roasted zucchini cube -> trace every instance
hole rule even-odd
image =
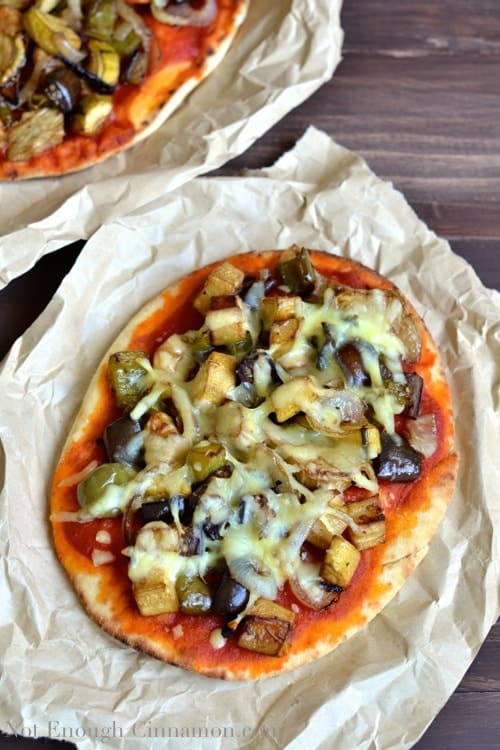
[[[206,325],[210,332],[211,342],[216,346],[232,344],[245,340],[248,332],[248,327],[244,310],[240,298],[235,298],[236,302],[233,306],[224,308],[209,310],[206,314],[205,321]]]
[[[277,296],[273,297],[264,297],[261,302],[261,316],[266,326],[270,327],[273,323],[286,321],[292,318],[297,318],[300,314],[302,301],[300,297],[296,296]]]
[[[273,323],[270,329],[269,340],[270,348],[274,357],[279,357],[288,352],[292,346],[299,327],[299,320],[295,318],[291,318],[288,320]]]
[[[259,598],[249,610],[242,623],[238,643],[241,648],[271,656],[282,656],[288,651],[290,644],[289,640],[292,630],[295,617],[293,612],[270,600]]]
[[[175,584],[169,581],[165,572],[160,570],[155,571],[151,571],[150,575],[146,578],[133,583],[133,593],[139,610],[142,616],[146,616],[177,612],[179,607]]]
[[[346,588],[349,584],[358,566],[361,556],[357,548],[347,540],[341,536],[334,536],[326,553],[320,571],[321,577],[329,583]]]
[[[349,530],[349,538],[358,550],[365,550],[379,545],[384,543],[386,539],[386,519],[363,524],[359,527],[359,531]]]
[[[380,503],[378,494],[358,501],[349,502],[345,506],[345,510],[354,521],[358,524],[364,524],[384,520],[385,516]]]
[[[287,420],[304,410],[308,403],[315,398],[312,382],[308,376],[300,376],[290,380],[276,388],[271,395],[271,402],[279,423]]]
[[[214,351],[208,357],[202,365],[195,378],[195,398],[202,401],[207,401],[215,405],[221,405],[226,399],[228,391],[235,387],[236,382],[235,373],[236,362],[235,358],[230,355],[220,352]]]
[[[194,305],[197,310],[204,314],[209,310],[212,297],[231,295],[237,294],[241,287],[245,276],[244,272],[229,263],[225,262],[212,271],[206,280],[203,289],[194,301]]]
[[[311,527],[307,536],[307,541],[321,549],[327,549],[330,545],[332,538],[336,535],[342,535],[347,526],[347,523],[333,514],[325,513],[315,521]]]

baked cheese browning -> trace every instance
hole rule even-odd
[[[201,616],[214,613],[225,618],[224,637],[234,633],[238,647],[279,657],[288,652],[294,631],[293,619],[278,610],[280,594],[287,586],[297,601],[312,611],[334,606],[349,585],[365,553],[386,541],[386,521],[379,495],[379,477],[388,477],[391,482],[414,482],[436,444],[436,426],[418,412],[424,389],[413,368],[418,364],[421,348],[418,326],[399,294],[392,289],[361,289],[330,281],[314,270],[307,251],[294,247],[285,252],[275,268],[249,276],[228,262],[217,266],[209,275],[193,304],[205,319],[199,328],[168,336],[149,359],[142,350],[113,353],[107,371],[123,416],[105,429],[108,460],[78,486],[81,519],[123,514],[131,585],[139,610],[144,617],[175,612]],[[407,423],[425,419],[425,429],[407,430]]]

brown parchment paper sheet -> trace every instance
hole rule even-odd
[[[340,59],[343,36],[340,24],[341,0],[251,0],[248,14],[230,49],[214,72],[184,101],[179,109],[154,133],[131,149],[89,169],[64,177],[0,184],[0,288],[33,266],[40,257],[79,239],[87,239],[103,223],[127,214],[202,173],[215,169],[244,151],[288,112],[301,103],[331,77]]]
[[[417,218],[401,194],[375,176],[359,157],[335,144],[324,133],[310,128],[292,151],[284,155],[274,167],[239,178],[199,178],[95,232],[43,314],[9,352],[0,374],[1,443],[5,456],[4,484],[0,504],[0,619],[0,723],[1,729],[71,739],[82,748],[263,748],[359,750],[377,748],[403,750],[413,745],[455,688],[499,613],[499,455],[497,449],[500,294],[484,288],[469,265],[458,257]],[[349,256],[391,277],[415,304],[438,343],[451,378],[457,417],[457,446],[463,458],[456,495],[427,556],[397,596],[367,628],[325,658],[290,673],[255,683],[224,683],[185,672],[138,653],[107,636],[84,613],[52,550],[47,514],[47,494],[55,462],[91,376],[105,350],[130,317],[148,299],[195,267],[236,252],[286,247],[293,242]]]

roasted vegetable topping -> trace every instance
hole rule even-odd
[[[1,127],[0,148],[11,161],[28,160],[58,145],[69,135],[93,136],[104,127],[113,109],[112,95],[119,84],[139,85],[147,76],[150,64],[152,34],[140,11],[135,10],[132,3],[124,0],[90,0],[84,3],[71,0],[0,0],[0,122]],[[189,2],[162,4],[153,8],[161,23],[173,25],[204,25],[212,23],[217,13],[217,0],[207,0],[193,8]]]
[[[242,648],[277,657],[287,652],[293,635],[294,613],[278,602],[285,586],[302,606],[317,610],[334,606],[354,578],[364,551],[385,543],[386,521],[379,494],[378,478],[398,482],[412,481],[420,475],[423,457],[402,436],[406,434],[429,455],[435,426],[414,418],[421,400],[422,382],[417,374],[403,369],[418,350],[417,331],[396,293],[331,285],[313,270],[307,251],[291,248],[277,265],[284,284],[266,287],[264,276],[245,282],[244,272],[224,262],[208,276],[194,303],[205,319],[199,329],[171,335],[157,349],[151,363],[142,351],[121,351],[109,359],[109,379],[124,416],[105,429],[105,444],[110,461],[79,486],[79,497],[87,513],[113,514],[126,507],[124,527],[130,575],[138,608],[145,615],[180,611],[195,616],[209,612],[222,617]],[[264,332],[269,332],[269,347],[262,346]]]
[[[109,375],[112,387],[115,393],[117,404],[121,407],[128,410],[132,409],[151,384],[151,378],[144,364],[147,359],[146,354],[141,351],[123,351],[111,355],[108,366]]]
[[[19,121],[14,123],[10,128],[7,135],[8,145],[7,155],[11,161],[20,161],[28,159],[62,142],[64,135],[64,120],[62,112],[45,108],[24,113]]]

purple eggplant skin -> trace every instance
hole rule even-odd
[[[409,402],[404,412],[404,416],[415,420],[419,415],[423,389],[423,380],[418,373],[411,372],[406,374],[406,379],[409,390]]]
[[[138,422],[127,417],[121,417],[108,425],[105,430],[103,436],[104,444],[109,462],[120,463],[131,468],[137,469],[142,468],[144,464],[143,457],[143,448],[142,441],[135,436],[141,431],[141,426]]]
[[[143,522],[146,523],[153,521],[162,521],[168,524],[173,522],[173,517],[170,505],[170,499],[166,498],[161,499],[145,503],[141,506],[141,514]]]
[[[379,456],[374,460],[373,464],[376,475],[379,479],[399,483],[411,482],[417,479],[420,475],[422,468],[422,458],[421,454],[414,450],[406,440],[398,435],[394,436],[387,433],[382,433],[381,438],[382,450]]]
[[[227,571],[223,575],[221,581],[213,598],[212,607],[212,611],[218,614],[232,616],[236,615],[246,607],[249,599],[249,591],[231,577]]]
[[[370,379],[364,368],[362,357],[358,348],[354,343],[350,342],[345,344],[337,350],[336,354],[337,360],[345,376],[347,383],[354,387],[366,386],[370,384]]]

